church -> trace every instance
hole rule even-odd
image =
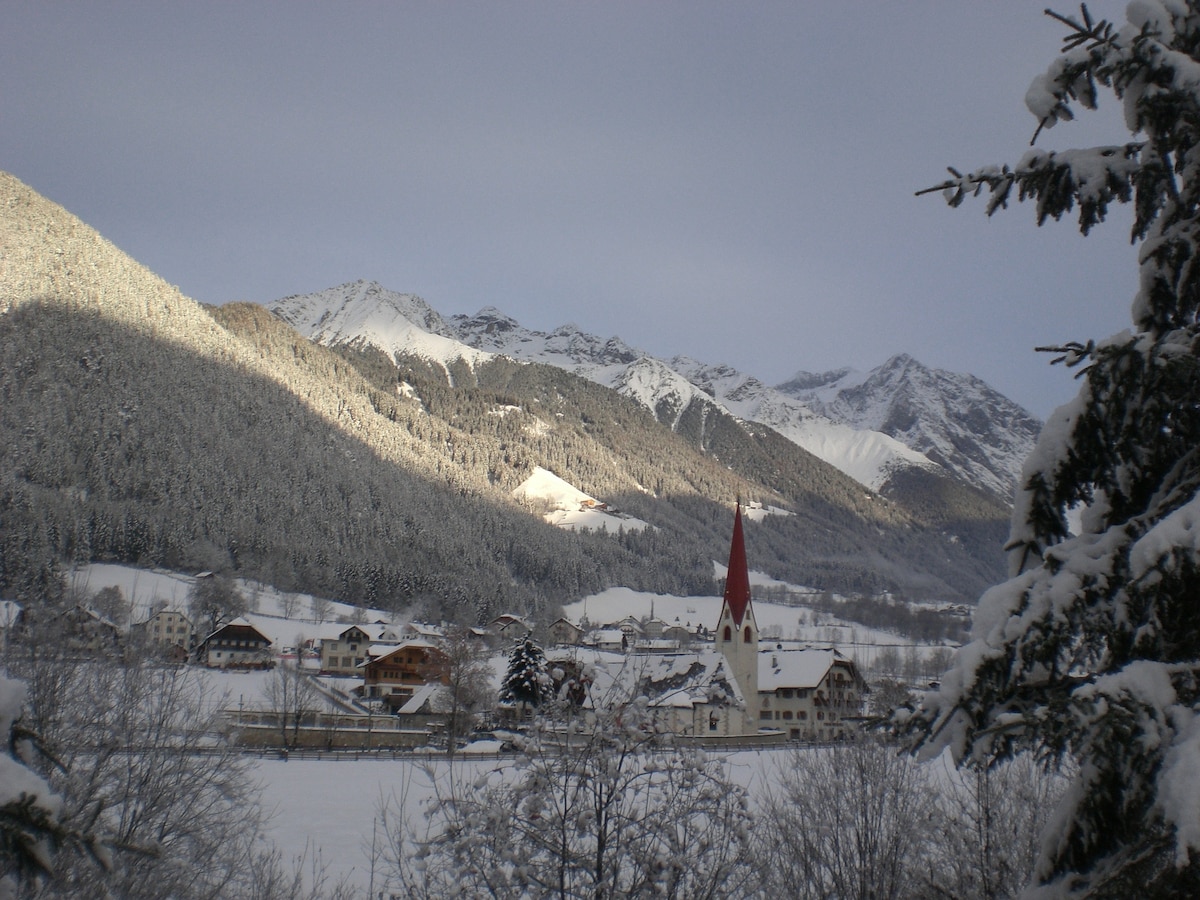
[[[715,632],[714,647],[725,658],[746,702],[741,716],[727,716],[728,735],[755,734],[760,729],[755,712],[759,678],[759,633],[751,598],[748,567],[745,552],[740,502],[736,508],[722,608]]]
[[[547,652],[547,661],[556,672],[555,685],[585,685],[590,705],[602,705],[632,696],[646,697],[660,731],[702,739],[831,741],[842,737],[860,712],[865,685],[853,662],[832,648],[786,647],[778,643],[762,649],[752,601],[740,503],[735,512],[724,596],[711,647],[688,653],[643,653],[573,647]]]

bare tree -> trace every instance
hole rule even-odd
[[[582,726],[573,708],[569,719],[542,713],[521,746],[522,752],[510,768],[498,767],[469,785],[452,781],[430,809],[426,832],[414,854],[397,853],[395,884],[416,897],[437,897],[461,894],[502,898],[652,896],[706,898],[744,895],[752,880],[748,851],[750,815],[745,791],[729,781],[724,764],[691,745],[678,745],[655,731],[644,697],[599,714],[591,724]],[[393,843],[407,837],[393,830]]]
[[[421,669],[425,681],[440,681],[446,688],[434,697],[434,710],[446,716],[445,730],[448,755],[453,756],[459,740],[471,733],[477,723],[479,714],[493,705],[494,691],[491,681],[491,670],[481,642],[465,627],[454,627],[448,631],[438,651],[433,654],[430,663]]]
[[[276,719],[282,747],[295,749],[299,743],[299,731],[304,719],[311,716],[316,711],[319,695],[310,678],[295,664],[289,664],[285,662],[277,666],[267,678],[264,687],[265,697]]]
[[[108,586],[98,591],[89,598],[87,605],[93,610],[114,624],[124,629],[128,627],[132,616],[132,603],[126,599],[119,586]]]
[[[931,777],[937,781],[935,823],[931,833],[938,836],[937,843],[930,846],[922,879],[924,896],[949,898],[970,897],[986,900],[1016,897],[1032,879],[1044,828],[1066,785],[1065,777],[1042,767],[1028,753],[990,769],[954,769],[944,758],[932,763]]]
[[[196,579],[189,595],[189,616],[199,630],[205,634],[210,634],[247,611],[246,601],[230,576],[219,574],[207,574]]]
[[[61,638],[55,643],[55,619],[43,610],[19,636],[20,644],[9,655],[9,666],[28,683],[27,720],[40,732],[49,753],[36,769],[59,799],[60,823],[66,834],[100,834],[111,851],[103,871],[66,843],[46,858],[53,876],[37,886],[37,897],[105,898],[118,897],[140,900],[169,896],[186,900],[235,896],[252,898],[309,897],[305,890],[283,889],[300,883],[265,839],[265,820],[247,761],[222,739],[221,698],[210,696],[204,671],[154,666],[65,652]]]
[[[779,762],[768,787],[758,797],[759,816],[755,829],[756,867],[760,874],[760,890],[764,896],[815,897],[899,898],[916,894],[914,869],[922,858],[934,810],[925,779],[917,763],[873,735],[860,735],[843,745],[792,750]]]
[[[330,620],[333,608],[332,602],[327,598],[313,596],[310,605],[311,614],[314,620],[318,622],[325,622]]]
[[[298,610],[299,603],[297,595],[290,591],[284,591],[280,597],[280,610],[284,618],[290,619],[294,618]]]

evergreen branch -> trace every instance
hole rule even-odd
[[[1062,51],[1066,52],[1074,49],[1090,41],[1089,50],[1115,41],[1113,24],[1103,19],[1094,23],[1085,2],[1080,4],[1083,23],[1047,8],[1044,14],[1062,23],[1073,31],[1064,37]]]
[[[1056,353],[1060,355],[1051,360],[1050,365],[1062,364],[1069,368],[1073,368],[1085,360],[1095,358],[1095,343],[1092,339],[1085,344],[1077,342],[1069,342],[1063,345],[1047,345],[1034,347],[1036,353]],[[1076,374],[1076,378],[1082,375],[1088,370],[1085,368]]]

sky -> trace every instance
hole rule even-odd
[[[0,0],[0,166],[77,216],[198,302],[263,302],[363,279],[419,295],[445,316],[495,306],[529,328],[547,331],[568,323],[666,358],[679,354],[734,366],[772,385],[801,372],[870,368],[903,351],[932,367],[975,374],[1041,418],[1076,394],[1077,382],[1034,346],[1106,336],[1127,327],[1137,272],[1126,209],[1084,239],[1070,220],[1037,228],[1033,208],[1017,206],[988,219],[981,201],[951,211],[938,196],[913,196],[957,169],[1019,160],[1037,127],[1023,103],[1028,84],[1056,57],[1064,27],[1043,15],[1045,0],[943,0],[810,2],[360,2],[70,3]],[[1099,110],[1043,133],[1038,146],[1050,149],[1126,142],[1117,102],[1105,95]],[[1123,22],[1124,3],[1092,0],[1092,14]]]

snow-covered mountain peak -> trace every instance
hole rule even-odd
[[[455,332],[437,312],[418,296],[387,290],[377,283],[360,280],[311,294],[286,297],[272,304],[270,309],[302,334],[319,343],[333,345],[363,342],[377,347],[393,357],[398,353],[412,353],[445,364],[461,357],[473,364],[491,356],[467,347],[458,340]]]
[[[372,281],[359,280],[310,294],[286,297],[272,305],[272,309],[294,327],[320,341],[334,343],[344,336],[357,331],[367,322],[382,325],[402,318],[426,331],[448,337],[453,335],[442,317],[419,296],[391,291]]]
[[[908,354],[901,352],[864,376],[851,372],[832,380],[800,374],[778,390],[832,419],[860,429],[873,430],[894,437],[965,480],[1010,498],[1022,461],[1031,450],[1042,423],[974,376],[928,368]]]
[[[502,334],[514,331],[521,330],[518,322],[493,306],[485,306],[473,316],[469,317],[462,315],[453,316],[450,320],[456,333],[460,335],[464,332],[475,332],[480,331],[486,334]]]
[[[815,399],[823,401],[833,399],[839,391],[859,385],[868,377],[868,373],[849,367],[845,367],[821,373],[811,373],[799,370],[790,380],[776,386],[777,391],[799,399]]]
[[[754,376],[748,375],[726,364],[709,365],[685,356],[677,356],[671,362],[671,367],[683,375],[694,385],[712,397],[735,402],[753,398],[770,389]]]
[[[521,361],[553,365],[615,389],[649,408],[663,423],[675,427],[692,403],[709,403],[742,420],[764,424],[871,488],[879,489],[899,467],[941,468],[1002,496],[1011,496],[1013,483],[1041,425],[1033,417],[973,377],[927,368],[908,354],[898,354],[868,373],[845,367],[816,375],[802,371],[775,389],[727,364],[711,365],[683,355],[666,362],[633,347],[618,337],[602,338],[569,323],[548,333],[528,329],[493,306],[486,306],[473,316],[457,315],[445,321],[420,298],[388,291],[373,282],[357,282],[321,292],[282,300],[272,308],[303,333],[327,344],[364,340],[392,354],[411,353],[447,364],[460,357],[473,364],[499,354]]]

